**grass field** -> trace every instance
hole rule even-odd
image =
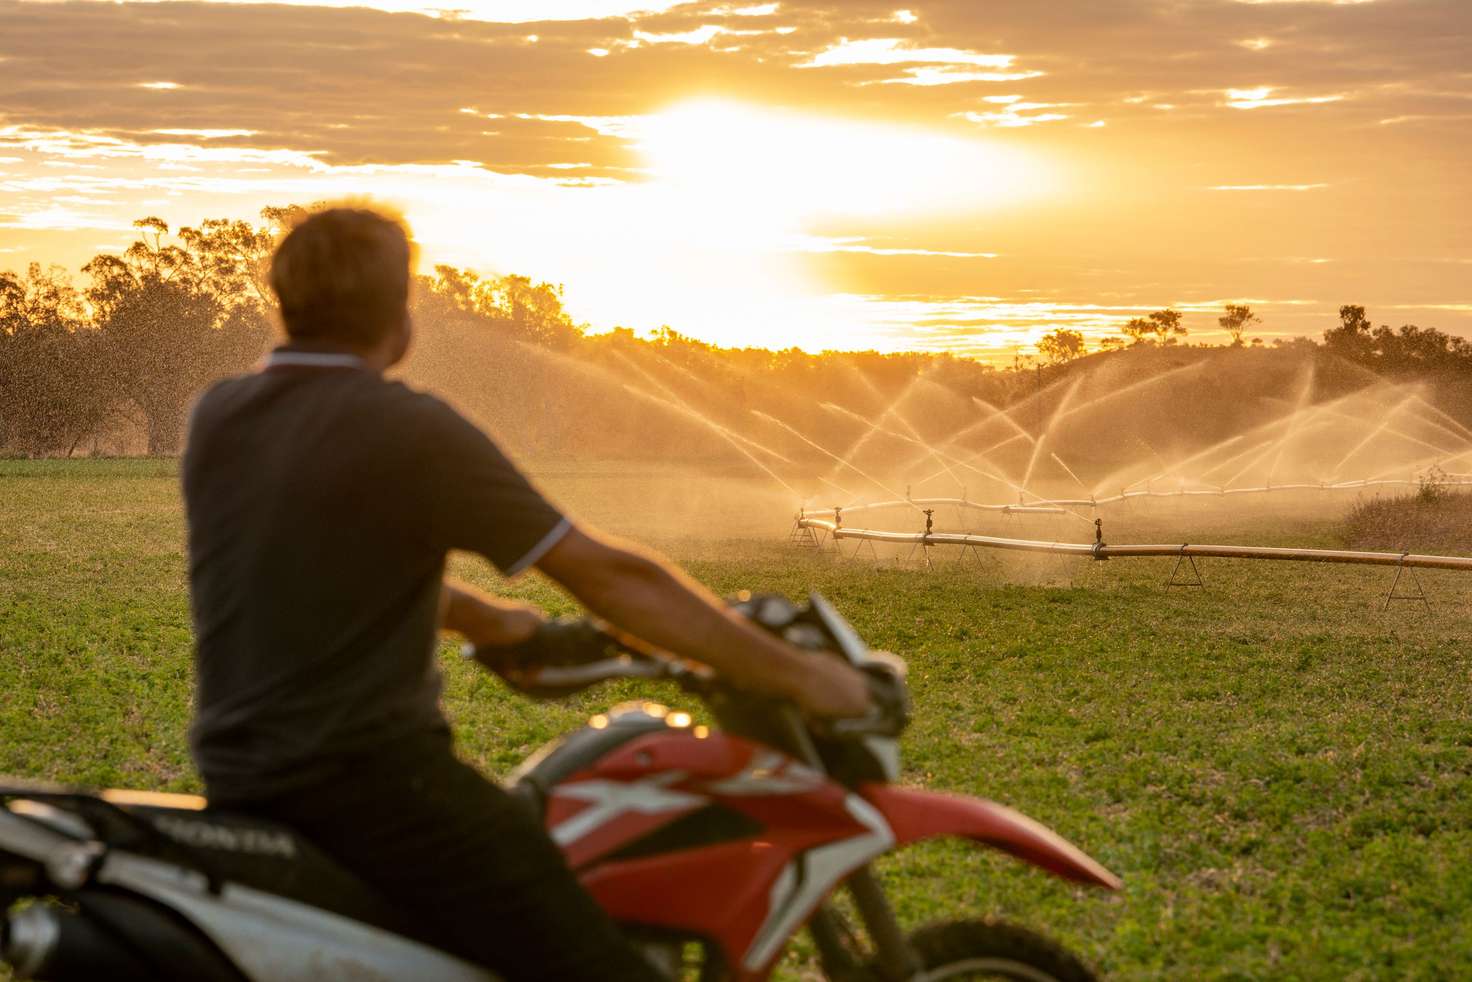
[[[1124,877],[1126,889],[1114,898],[1083,892],[985,851],[953,843],[932,844],[888,859],[881,868],[907,922],[965,915],[999,914],[1056,934],[1110,976],[1125,978],[1448,978],[1472,975],[1472,577],[1423,573],[1433,611],[1405,603],[1379,613],[1389,570],[1202,561],[1206,590],[1165,590],[1170,561],[1045,561],[981,568],[946,564],[929,573],[789,551],[778,513],[767,537],[698,542],[663,529],[653,536],[715,590],[824,591],[871,642],[909,659],[917,718],[905,741],[906,782],[997,798],[1056,828]],[[0,463],[0,773],[167,790],[197,789],[183,737],[190,706],[190,634],[174,466],[163,461]],[[447,704],[464,755],[492,772],[504,772],[541,743],[636,689],[598,690],[561,705],[530,704],[457,660],[446,658]],[[1265,544],[1333,545],[1334,513],[1287,523],[1258,510],[1233,538]],[[617,469],[589,477],[566,465],[543,475],[557,497],[604,520]],[[568,601],[535,576],[504,586],[482,562],[457,559],[462,576],[567,611]],[[639,533],[638,514],[626,511],[626,531]],[[794,958],[790,978],[811,971]]]

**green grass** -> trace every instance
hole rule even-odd
[[[1265,563],[1201,562],[1206,590],[1165,590],[1170,561],[1012,560],[923,571],[788,551],[782,511],[772,512],[770,538],[700,542],[651,525],[647,532],[714,589],[823,590],[873,644],[900,652],[910,661],[917,719],[905,740],[906,782],[995,798],[1052,825],[1125,878],[1117,897],[1079,890],[985,850],[951,842],[930,844],[890,857],[881,867],[905,922],[991,913],[1052,932],[1110,975],[1125,978],[1445,978],[1472,972],[1472,577],[1424,572],[1432,612],[1405,603],[1379,613],[1389,570]],[[198,788],[183,739],[190,706],[190,635],[182,553],[183,531],[172,464],[148,461],[0,463],[0,772],[74,782],[179,790]],[[560,705],[531,704],[450,657],[446,701],[465,757],[502,774],[539,744],[636,688],[601,689]],[[1215,539],[1332,545],[1334,516],[1287,522],[1260,508],[1239,528],[1220,516],[1122,514],[1105,520],[1111,539],[1140,539],[1157,526],[1209,526]],[[535,576],[505,586],[479,560],[457,559],[460,574],[565,612],[567,599]],[[608,473],[589,486],[568,466],[546,480],[577,511],[594,497],[607,508]],[[812,972],[792,958],[792,978]]]

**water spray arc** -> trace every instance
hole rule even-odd
[[[786,491],[795,499],[800,497],[799,493],[775,471],[745,447],[736,435],[707,417],[678,403],[663,399],[629,385],[624,385],[625,390],[638,397],[666,407],[706,426],[723,438],[734,449]]]
[[[918,376],[909,381],[901,392],[869,426],[839,459],[845,464],[858,454],[879,429],[884,419],[894,412],[898,406],[904,402],[919,381]],[[868,378],[861,371],[858,374],[871,390],[877,390]],[[830,475],[836,472],[836,468],[829,471]],[[856,412],[852,414],[863,420]]]
[[[1032,478],[1041,453],[1056,423],[1065,415],[1067,407],[1082,385],[1083,378],[1081,375],[1068,389],[1058,403],[1047,424],[1038,435],[1033,445],[1033,450],[1021,482],[1025,490]]]
[[[939,458],[951,456],[936,450],[931,450],[922,440],[882,427],[879,421],[871,421],[850,409],[831,403],[824,402],[819,407],[832,412],[842,414],[871,425],[870,433],[880,433],[906,442],[924,447]],[[1025,490],[1002,475],[985,471],[967,462],[954,458],[950,458],[956,463],[981,476],[1003,484],[1020,493]]]
[[[818,407],[861,424],[846,454],[838,456],[791,425],[764,413],[757,415],[881,488],[873,474],[861,471],[850,462],[879,435],[906,445],[896,459],[878,466],[882,474],[908,477],[913,466],[928,472],[885,501],[847,498],[830,516],[802,512],[795,523],[855,557],[877,546],[907,546],[909,558],[931,565],[932,549],[955,545],[964,561],[981,557],[981,549],[1106,560],[1157,557],[1173,560],[1169,587],[1204,587],[1196,561],[1208,558],[1396,567],[1385,603],[1405,599],[1428,603],[1415,572],[1420,569],[1472,570],[1472,556],[1180,542],[1115,544],[1104,542],[1105,508],[1140,501],[1334,494],[1435,487],[1472,487],[1472,474],[1450,473],[1449,464],[1472,459],[1472,428],[1426,400],[1427,388],[1378,380],[1345,393],[1338,375],[1321,375],[1317,362],[1293,364],[1291,373],[1243,382],[1245,396],[1256,392],[1256,402],[1238,399],[1236,386],[1201,374],[1220,360],[1202,359],[1176,366],[1173,354],[1155,376],[1123,377],[1071,372],[1004,408],[970,394],[947,390],[949,399],[922,403],[933,410],[922,416],[915,395],[925,378],[912,378],[877,416],[828,400]],[[1074,516],[1093,525],[1091,542],[947,531],[936,527],[938,512],[969,526],[967,514]],[[869,518],[887,510],[923,515],[923,530],[892,531]],[[1223,394],[1225,407],[1215,418],[1191,402],[1204,387]],[[931,443],[899,410],[931,427],[943,417],[951,434]],[[974,474],[986,477],[980,494],[961,486],[959,497],[941,484]],[[894,443],[883,443],[883,454],[895,459]]]
[[[718,423],[707,415],[694,407],[688,401],[621,352],[615,352],[617,357],[651,384],[664,393],[665,400],[654,399],[658,402],[662,401],[720,432],[729,439],[734,439],[752,449],[772,457],[786,464],[793,463],[789,458],[759,442]],[[641,393],[635,388],[636,393],[649,397],[650,393]]]
[[[769,414],[756,410],[751,410],[752,414],[758,418],[778,426],[805,443],[835,461],[839,467],[849,469],[855,474],[878,487],[886,493],[892,495],[899,494],[877,478],[858,467],[850,461],[840,457],[808,437],[789,424]],[[838,487],[826,478],[819,478],[824,483]]]

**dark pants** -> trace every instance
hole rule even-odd
[[[292,826],[335,860],[423,923],[444,949],[514,980],[657,979],[655,972],[577,882],[554,844],[521,804],[452,755],[449,734],[431,734],[343,764],[332,776],[307,789],[267,801],[221,803],[231,810],[253,813]]]

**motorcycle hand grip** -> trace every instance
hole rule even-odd
[[[466,646],[463,653],[490,668],[519,690],[535,698],[550,699],[569,695],[609,678],[627,674],[628,657],[615,639],[606,634],[588,618],[560,618],[543,621],[529,638],[512,646]]]
[[[465,653],[499,672],[522,672],[536,667],[555,665],[562,666],[583,664],[615,657],[616,642],[586,618],[558,618],[543,621],[528,638],[515,644],[502,646],[467,646]]]

